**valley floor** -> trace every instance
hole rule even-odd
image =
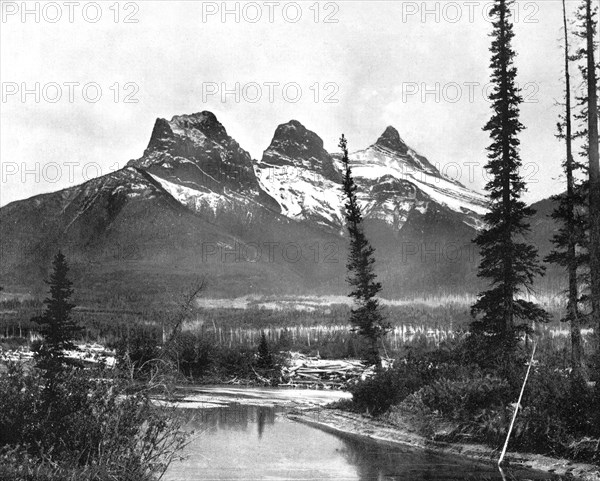
[[[409,446],[426,449],[441,453],[461,456],[487,462],[496,463],[499,456],[498,450],[483,445],[439,442],[428,439],[417,433],[416,429],[408,419],[401,425],[397,424],[393,425],[374,418],[354,413],[333,409],[313,409],[292,412],[289,417],[295,420],[326,431],[367,437],[378,441]],[[600,481],[600,467],[594,465],[574,462],[564,459],[558,459],[536,454],[520,453],[507,453],[506,459],[509,464],[546,472],[583,481]]]

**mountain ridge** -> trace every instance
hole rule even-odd
[[[103,282],[120,290],[147,285],[151,291],[163,284],[159,274],[162,270],[178,286],[195,273],[204,273],[219,280],[218,291],[233,295],[261,292],[315,292],[339,293],[345,291],[345,256],[347,241],[344,226],[341,158],[326,151],[322,138],[295,119],[279,125],[260,159],[253,159],[227,131],[212,112],[205,111],[156,120],[146,149],[140,158],[129,161],[123,169],[72,187],[8,204],[0,209],[1,251],[0,283],[26,285],[41,276],[56,246],[76,244],[71,257],[88,289],[105,289]],[[430,161],[407,145],[394,127],[388,125],[373,145],[348,154],[368,232],[376,248],[380,277],[390,297],[417,289],[473,292],[478,288],[476,255],[471,255],[473,237],[483,224],[481,218],[487,208],[486,198],[442,174]],[[135,245],[138,256],[116,263],[106,252],[123,245]],[[262,252],[257,261],[243,259],[228,263],[236,246]],[[18,251],[22,245],[32,246],[35,256]],[[448,255],[449,246],[469,256]],[[101,274],[94,274],[92,266],[105,265]]]

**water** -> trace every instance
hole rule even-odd
[[[211,392],[196,393],[195,398],[204,404],[209,396],[217,403],[205,404],[206,408],[186,410],[187,414],[193,417],[188,426],[197,433],[186,449],[187,460],[173,463],[164,479],[171,481],[220,480],[234,481],[275,480],[414,481],[437,480],[503,480],[496,466],[466,461],[460,458],[378,442],[354,436],[331,434],[288,419],[286,414],[292,404],[323,404],[314,390],[316,398],[307,397],[294,391],[270,390],[240,390],[223,392],[215,389]],[[548,474],[522,470],[505,473],[505,480],[559,479]]]

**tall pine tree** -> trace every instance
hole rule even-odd
[[[494,87],[491,97],[493,115],[483,130],[489,132],[492,142],[488,149],[488,161],[486,168],[492,176],[486,187],[491,203],[490,211],[485,215],[486,228],[475,239],[482,256],[478,275],[490,280],[490,288],[479,295],[478,299],[472,307],[472,314],[475,318],[471,325],[472,336],[480,341],[481,354],[487,356],[492,363],[507,367],[514,361],[519,336],[529,331],[529,322],[547,320],[547,313],[536,304],[522,297],[531,292],[534,278],[544,272],[538,261],[537,249],[524,240],[530,228],[527,218],[534,213],[520,198],[526,187],[519,173],[521,165],[518,134],[525,128],[519,120],[519,105],[523,101],[516,83],[517,70],[514,64],[515,52],[511,46],[514,35],[510,7],[514,0],[496,0],[490,12],[493,19],[491,70],[491,81]]]
[[[580,53],[585,62],[582,67],[582,71],[585,82],[587,98],[583,101],[586,107],[582,113],[587,117],[587,150],[589,179],[588,194],[589,230],[589,247],[590,293],[592,312],[592,320],[596,333],[596,380],[600,385],[600,170],[598,116],[599,111],[598,100],[597,65],[595,56],[598,46],[596,38],[597,32],[597,7],[592,5],[592,0],[584,0],[579,13],[579,18],[582,22],[582,29],[577,33],[586,42]]]
[[[345,215],[350,243],[347,266],[348,272],[348,282],[352,289],[350,296],[355,300],[355,306],[351,311],[350,321],[356,331],[368,341],[368,347],[365,357],[365,361],[380,366],[380,358],[378,342],[389,331],[389,325],[385,320],[379,301],[376,297],[383,287],[376,280],[374,250],[364,233],[362,213],[356,195],[357,187],[353,179],[348,157],[347,142],[343,134],[339,143],[343,155],[342,159],[344,167],[343,190],[346,197],[345,208]]]
[[[557,264],[565,268],[568,274],[567,311],[563,321],[569,322],[571,334],[571,364],[575,378],[580,379],[584,377],[583,350],[581,331],[581,326],[585,317],[580,308],[580,304],[582,300],[579,287],[581,280],[581,269],[585,263],[587,257],[584,250],[586,243],[586,232],[585,197],[582,185],[577,181],[576,173],[582,169],[583,165],[575,160],[573,153],[573,131],[572,124],[571,87],[569,33],[567,21],[566,0],[562,0],[564,40],[565,96],[565,111],[561,114],[558,126],[559,132],[558,137],[565,141],[566,153],[566,158],[563,164],[566,177],[566,192],[552,198],[558,204],[551,216],[561,224],[552,241],[556,248],[547,256],[546,261]]]
[[[597,32],[598,7],[587,0],[582,0],[576,14],[576,26],[574,33],[579,42],[573,60],[578,62],[578,66],[582,81],[580,93],[576,96],[576,112],[574,116],[578,128],[574,133],[574,137],[581,142],[581,156],[586,159],[585,168],[588,174],[587,182],[583,183],[585,190],[584,194],[588,218],[588,235],[587,240],[589,256],[587,268],[589,295],[588,300],[591,307],[591,313],[590,317],[596,332],[597,345],[596,352],[597,365],[595,375],[600,381],[600,240],[600,179],[598,155],[598,112],[597,79],[600,66],[595,59],[594,54],[598,47],[598,43],[595,39]]]
[[[46,306],[43,314],[33,319],[40,327],[40,333],[43,339],[33,352],[38,367],[45,370],[47,374],[52,375],[58,373],[67,362],[64,350],[75,350],[74,337],[81,329],[72,318],[71,311],[75,306],[69,301],[73,293],[72,284],[68,277],[69,268],[64,255],[59,251],[53,261],[53,271],[46,282],[50,287],[49,297],[44,300]]]

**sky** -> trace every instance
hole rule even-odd
[[[489,82],[489,1],[382,1],[216,2],[186,1],[14,2],[2,0],[0,26],[0,78],[2,89],[0,108],[0,206],[24,198],[69,187],[124,166],[131,159],[140,157],[147,146],[155,119],[210,109],[252,158],[260,158],[270,142],[277,125],[295,118],[320,136],[329,152],[335,152],[340,134],[346,134],[351,152],[372,145],[389,124],[395,127],[405,141],[445,173],[479,192],[483,189],[488,135],[482,129],[492,113],[485,93]],[[533,202],[561,191],[563,146],[554,138],[562,95],[561,4],[558,0],[520,1],[514,6],[516,64],[525,102],[521,106],[521,121],[527,128],[521,135],[522,174],[529,185],[524,200]],[[570,0],[567,8],[573,13],[578,2]]]

